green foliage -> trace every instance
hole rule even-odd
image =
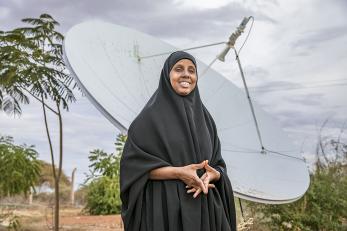
[[[312,230],[316,231],[321,230],[337,230],[347,230],[346,222],[347,214],[347,202],[346,198],[347,186],[347,174],[341,175],[340,170],[336,168],[330,168],[311,176],[311,185],[305,196],[296,202],[284,205],[257,205],[256,210],[264,215],[267,219],[263,219],[262,222],[267,224],[271,230]]]
[[[94,215],[107,214],[115,214],[120,213],[121,209],[120,190],[119,180],[120,178],[120,161],[121,155],[126,139],[125,135],[120,134],[117,138],[116,147],[116,152],[108,154],[99,149],[90,152],[89,159],[91,163],[90,168],[90,173],[87,177],[87,182],[91,182],[87,186],[86,205],[85,210]]]
[[[38,18],[26,18],[21,21],[32,25],[28,27],[17,28],[10,31],[0,32],[0,109],[9,114],[21,115],[21,104],[29,104],[29,94],[39,100],[50,99],[60,105],[67,109],[69,102],[76,101],[72,91],[69,87],[72,83],[73,79],[68,74],[63,61],[63,53],[62,46],[63,36],[59,32],[55,31],[55,26],[60,25],[49,14],[43,14]]]
[[[27,193],[30,189],[34,187],[38,181],[40,174],[40,164],[38,160],[37,161],[38,153],[33,148],[33,146],[20,145],[15,145],[12,137],[2,136],[0,140],[0,198],[4,196],[9,196],[22,193]]]
[[[107,176],[102,176],[97,179],[93,180],[88,186],[87,200],[87,204],[85,208],[90,214],[95,215],[118,214],[121,209],[121,204],[119,196],[120,194],[119,187],[119,183],[116,178],[112,178]]]
[[[329,141],[330,145],[324,145],[320,142],[320,146],[325,148],[320,153],[325,153],[324,161],[318,161],[316,165],[316,171],[310,175],[311,184],[305,195],[299,200],[290,204],[278,205],[266,205],[248,202],[248,207],[250,207],[254,218],[256,218],[258,225],[263,225],[268,227],[272,230],[284,230],[327,231],[334,231],[347,230],[347,169],[346,158],[336,158],[337,156],[341,157],[346,156],[346,145],[340,145],[345,148],[340,148],[338,154],[336,151],[336,142]],[[330,154],[334,152],[335,158]],[[259,217],[254,216],[260,214]]]

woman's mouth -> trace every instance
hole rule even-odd
[[[184,81],[183,81],[179,83],[180,86],[184,88],[188,88],[189,87],[191,83]]]

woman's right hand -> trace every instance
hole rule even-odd
[[[200,162],[202,163],[196,164],[192,164],[181,167],[178,167],[178,178],[184,182],[189,188],[193,188],[197,190],[200,188],[206,195],[208,192],[208,190],[203,181],[199,177],[197,174],[197,170],[199,169],[203,169],[205,166],[205,161]]]

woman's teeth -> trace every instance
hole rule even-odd
[[[180,86],[185,87],[189,87],[190,85],[190,83],[186,82],[180,82]]]

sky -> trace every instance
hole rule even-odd
[[[245,16],[253,16],[255,20],[251,33],[240,55],[252,99],[280,123],[282,127],[301,149],[308,162],[313,162],[319,128],[325,120],[329,120],[323,132],[327,136],[336,137],[343,128],[347,118],[347,77],[345,73],[347,66],[347,1],[343,0],[324,1],[320,0],[293,1],[275,0],[185,0],[137,1],[103,0],[97,1],[82,0],[0,0],[0,30],[9,30],[26,25],[20,22],[22,18],[36,17],[45,12],[54,17],[61,25],[56,29],[64,35],[72,25],[88,20],[98,19],[129,27],[156,37],[181,49],[211,43],[226,41]],[[77,168],[77,184],[83,183],[84,173],[88,172],[88,153],[94,149],[102,149],[109,153],[115,151],[114,142],[119,131],[105,118],[96,109],[85,97],[77,92],[77,102],[70,106],[70,111],[63,114],[64,124],[64,157],[63,168],[68,177],[74,168]],[[16,143],[34,145],[43,160],[50,161],[49,150],[40,105],[32,99],[30,104],[22,107],[22,117],[12,117],[0,112],[0,134],[13,136]],[[236,85],[242,88],[242,82],[235,59],[229,54],[225,63],[214,63],[213,68],[229,79]],[[217,55],[220,49],[206,48],[190,52],[197,58],[208,64]],[[52,114],[49,119],[54,141],[57,141],[57,120]],[[245,38],[245,34],[239,38],[237,48]]]

